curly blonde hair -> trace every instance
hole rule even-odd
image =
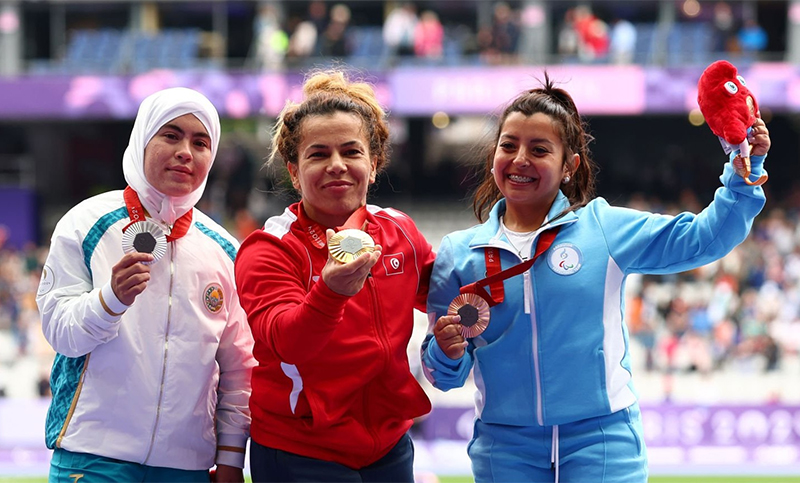
[[[344,72],[335,70],[313,72],[303,85],[304,100],[299,103],[288,101],[279,116],[273,132],[271,153],[267,164],[274,164],[277,157],[281,158],[285,165],[289,163],[298,164],[298,146],[302,138],[302,121],[309,116],[322,115],[329,115],[339,112],[351,113],[361,117],[368,141],[370,155],[377,158],[376,171],[381,172],[388,162],[390,149],[388,124],[386,113],[377,100],[373,88],[369,83],[361,81],[351,81]]]

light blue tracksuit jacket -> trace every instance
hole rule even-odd
[[[422,348],[422,361],[428,381],[443,391],[462,386],[474,367],[477,415],[484,423],[523,426],[552,426],[610,414],[632,405],[637,398],[631,379],[629,341],[624,316],[625,277],[631,273],[654,274],[676,273],[700,267],[724,256],[747,237],[753,221],[766,202],[762,187],[748,186],[727,162],[712,203],[699,214],[685,213],[669,216],[610,206],[602,197],[594,200],[587,205],[548,224],[542,229],[557,225],[561,227],[552,246],[538,258],[530,270],[504,282],[505,300],[491,309],[490,323],[483,334],[470,340],[466,354],[460,360],[450,360],[437,344],[431,332],[436,320],[447,312],[448,306],[461,287],[485,277],[484,247],[498,247],[503,270],[521,262],[501,230],[500,218],[505,211],[505,199],[495,204],[486,223],[447,235],[440,245],[433,271],[428,301],[429,331]],[[569,204],[565,196],[559,192],[547,218],[554,220]],[[750,158],[754,177],[763,173],[764,156]]]

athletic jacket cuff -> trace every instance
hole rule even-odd
[[[101,288],[95,303],[101,306],[96,311],[101,315],[103,319],[110,322],[117,322],[121,316],[129,307],[121,302],[114,293],[109,282]]]
[[[244,469],[245,457],[245,451],[247,438],[239,435],[223,434],[219,434],[218,439],[216,457],[216,465],[226,465]]]
[[[756,172],[756,168],[761,169],[763,169],[763,165],[767,155],[763,155],[761,156],[752,156],[750,157],[751,169],[755,172]],[[760,173],[760,171],[757,172]]]
[[[459,367],[463,359],[463,355],[461,358],[454,360],[449,358],[438,345],[437,341],[433,337],[429,345],[429,352],[434,361],[450,370],[456,371]]]

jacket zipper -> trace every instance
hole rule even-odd
[[[164,387],[169,347],[169,332],[171,321],[172,297],[174,277],[174,244],[171,244],[173,249],[170,252],[170,279],[168,295],[168,312],[166,328],[164,336],[164,353],[161,378],[160,382],[158,402],[156,410],[156,418],[151,437],[150,445],[148,449],[147,456],[145,457],[144,464],[148,461],[152,451],[160,420],[161,407],[164,393]]]
[[[377,296],[377,289],[375,281],[371,273],[367,276],[367,284],[372,312],[372,316],[381,347],[384,360],[384,368],[390,361],[390,346],[386,334],[379,307],[379,300]],[[364,411],[367,428],[373,440],[373,455],[377,454],[379,450],[379,438],[377,433],[372,427],[369,409],[371,405],[369,402],[369,393],[365,391]]]
[[[537,394],[536,405],[536,415],[538,424],[543,427],[543,405],[542,400],[543,396],[543,392],[540,372],[538,352],[538,325],[535,312],[533,309],[533,284],[530,270],[524,273],[524,295],[525,313],[529,314],[531,323],[532,333],[532,354],[534,366],[535,388]]]
[[[539,363],[538,350],[538,326],[533,307],[533,282],[531,274],[533,267],[523,273],[524,286],[523,291],[523,297],[524,313],[529,314],[531,323],[532,335],[532,355],[534,367],[534,372],[536,397],[536,417],[539,425],[543,427],[543,403],[542,401],[543,393]],[[499,247],[511,252],[519,259],[521,264],[525,261],[517,253],[503,246]],[[538,234],[533,246],[537,246]]]
[[[532,330],[532,356],[534,365],[535,389],[537,398],[536,407],[536,415],[537,421],[540,426],[544,426],[543,413],[543,391],[540,370],[540,364],[538,354],[538,325],[534,308],[533,291],[533,280],[531,275],[532,267],[528,271],[524,272],[524,309],[525,313],[530,315],[531,326]],[[511,252],[519,259],[521,264],[523,262],[518,253],[508,249],[504,244],[497,247]],[[562,221],[554,225],[551,221],[547,225],[548,230],[549,229],[559,225],[566,225],[567,222]],[[534,238],[533,247],[538,242],[538,238],[544,230],[543,230]]]

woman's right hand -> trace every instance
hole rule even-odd
[[[327,261],[321,272],[321,277],[324,282],[330,289],[339,294],[348,296],[352,296],[356,294],[362,289],[365,282],[370,273],[371,268],[376,264],[380,257],[382,248],[380,245],[376,245],[374,251],[360,255],[359,257],[348,263],[341,263],[333,259],[329,252]],[[335,234],[334,230],[329,229],[325,232],[328,239]]]
[[[460,359],[465,353],[468,343],[465,338],[461,335],[460,315],[447,315],[439,318],[434,327],[433,333],[439,346],[448,358],[455,360]]]
[[[144,291],[150,278],[150,266],[139,262],[153,262],[153,256],[148,253],[133,252],[124,255],[112,268],[111,281],[111,287],[118,300],[125,305],[130,306],[138,295]]]

